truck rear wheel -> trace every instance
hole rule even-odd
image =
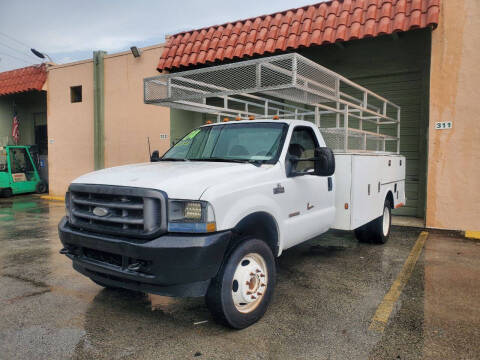
[[[384,205],[382,216],[370,222],[355,230],[355,234],[357,238],[360,242],[367,242],[372,243],[383,244],[387,242],[390,233],[391,223],[391,205],[389,200],[385,200]]]
[[[216,277],[212,280],[206,296],[206,304],[216,321],[236,329],[240,329],[250,326],[263,316],[271,300],[274,291],[276,271],[274,257],[270,248],[265,242],[258,239],[249,238],[242,241],[231,251]]]

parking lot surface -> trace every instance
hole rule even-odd
[[[403,267],[418,238],[419,230],[394,227],[389,242],[383,246],[359,244],[350,233],[332,231],[323,236],[286,251],[278,260],[278,280],[274,299],[263,319],[249,328],[239,331],[228,329],[214,323],[201,298],[174,299],[120,290],[105,290],[74,271],[69,260],[58,252],[61,246],[57,233],[57,225],[64,212],[63,202],[46,202],[35,196],[22,196],[0,200],[0,359],[89,359],[93,358],[122,359],[352,359],[480,359],[480,242],[466,240],[456,235],[431,232],[407,282],[393,308],[383,331],[371,329],[372,318]]]

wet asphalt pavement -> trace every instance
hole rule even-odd
[[[419,230],[394,228],[389,243],[383,246],[359,244],[350,233],[332,232],[284,252],[278,262],[278,278],[275,296],[264,318],[255,325],[240,331],[230,330],[214,323],[201,298],[173,299],[120,290],[105,290],[72,270],[70,260],[58,253],[61,247],[57,232],[57,225],[64,212],[63,203],[44,201],[35,196],[21,196],[0,201],[0,359],[189,359],[463,359],[479,359],[480,352],[480,243],[444,233],[431,233],[383,333],[368,329],[378,306],[396,278],[418,237]]]

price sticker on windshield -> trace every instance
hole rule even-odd
[[[447,130],[452,128],[452,125],[453,127],[452,121],[448,121],[444,122],[436,122],[435,125],[435,129],[438,130]]]

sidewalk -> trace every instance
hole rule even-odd
[[[424,359],[473,359],[479,357],[480,340],[480,241],[464,239],[440,233],[431,232],[428,240],[425,245],[425,286],[424,313]]]

